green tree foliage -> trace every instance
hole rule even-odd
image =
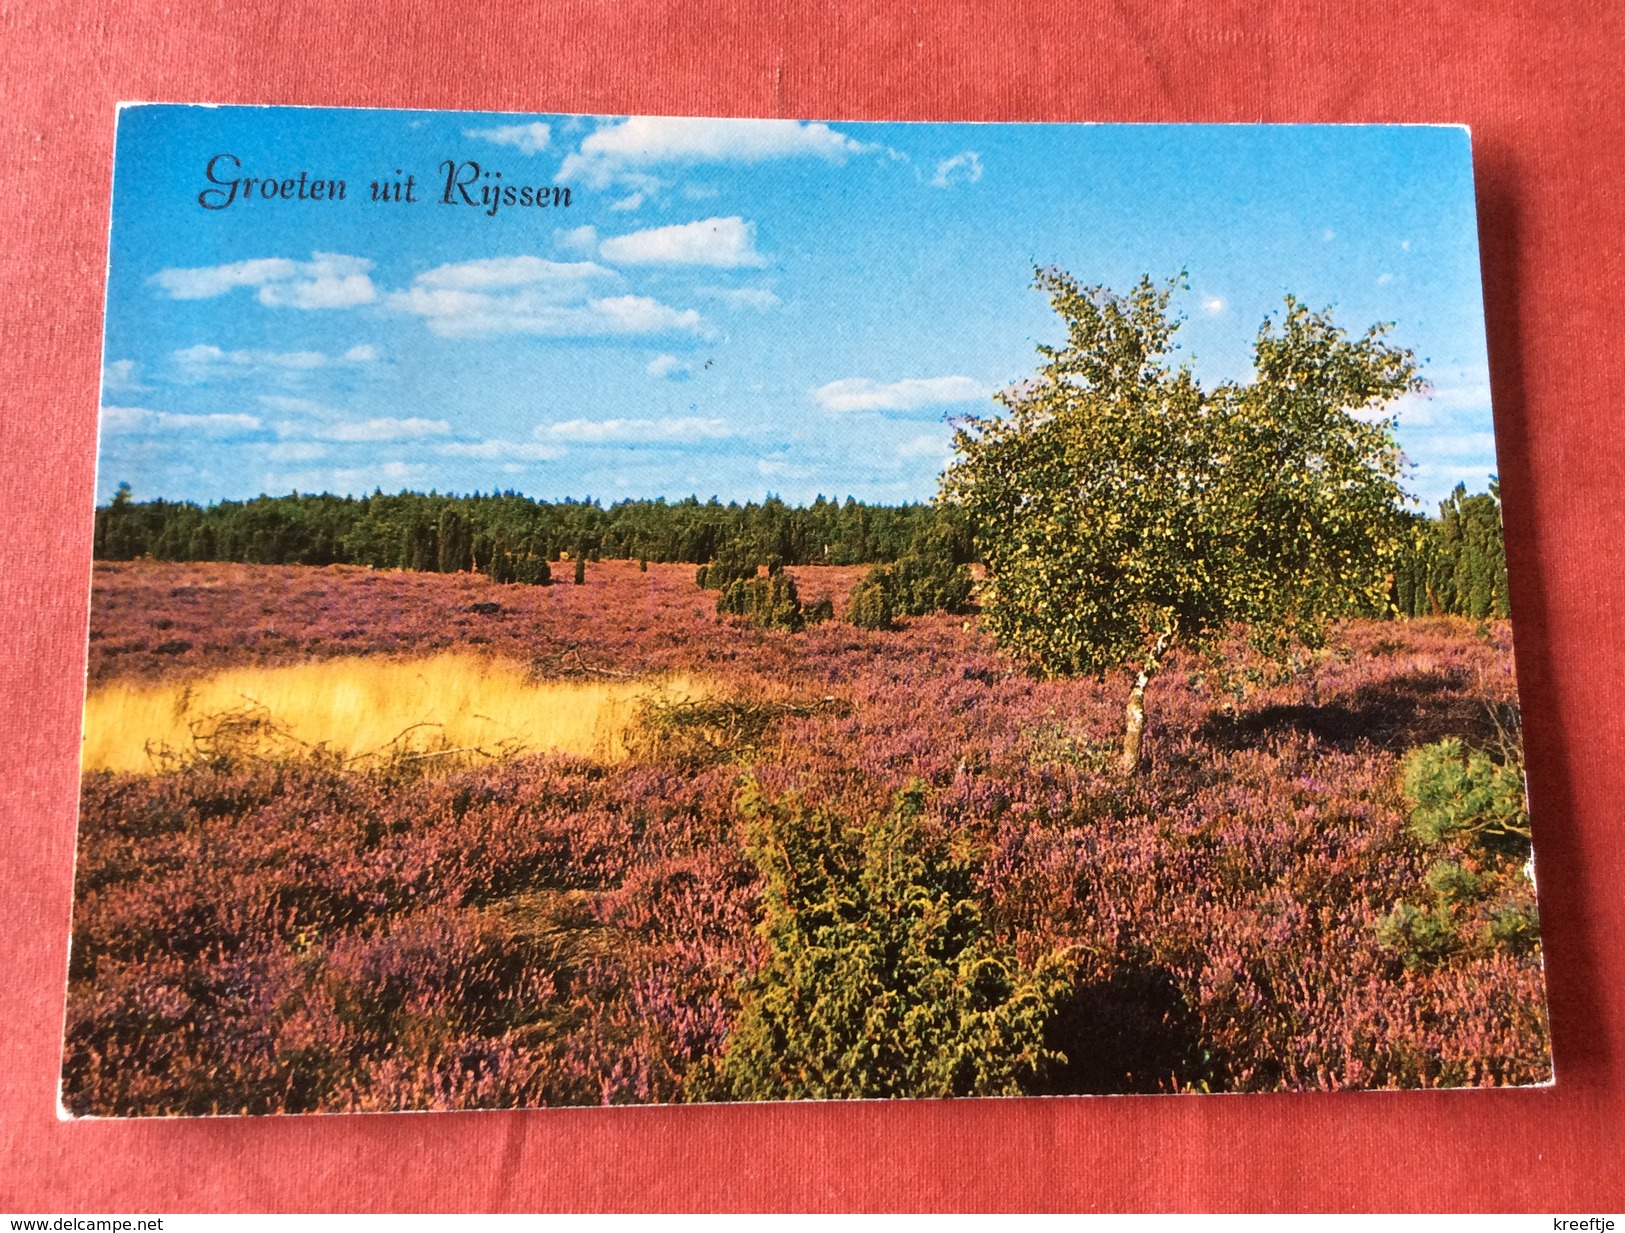
[[[1521,858],[1529,852],[1530,834],[1522,759],[1517,753],[1505,754],[1499,763],[1483,750],[1465,749],[1459,739],[1451,738],[1410,751],[1403,764],[1403,792],[1411,804],[1410,825],[1413,833],[1427,844],[1439,844],[1463,839],[1485,849]]]
[[[1357,339],[1289,296],[1280,320],[1266,319],[1254,342],[1254,380],[1205,390],[1170,358],[1177,324],[1168,311],[1174,285],[1141,280],[1127,295],[1080,285],[1064,271],[1038,270],[1036,282],[1066,325],[1065,343],[1042,347],[1036,377],[996,396],[1005,414],[964,420],[955,435],[957,456],[944,477],[943,497],[967,511],[988,573],[982,621],[1000,642],[1040,673],[1097,675],[1125,667],[1134,675],[1125,711],[1122,768],[1131,773],[1140,763],[1146,686],[1175,646],[1206,648],[1239,624],[1264,652],[1281,656],[1293,643],[1315,643],[1329,619],[1384,604],[1401,534],[1400,454],[1389,420],[1370,420],[1370,411],[1419,385],[1412,353],[1389,345],[1379,324]]]
[[[1377,928],[1378,942],[1412,968],[1442,963],[1455,954],[1503,950],[1525,953],[1539,943],[1539,922],[1533,888],[1521,865],[1531,850],[1521,742],[1503,733],[1499,759],[1452,738],[1412,750],[1402,763],[1403,791],[1409,805],[1409,830],[1435,856],[1413,901],[1399,902]]]
[[[899,794],[889,811],[854,824],[828,809],[810,807],[795,794],[773,799],[752,781],[740,792],[739,809],[747,828],[747,851],[763,879],[761,932],[768,945],[767,961],[752,980],[716,1080],[722,1094],[745,1100],[1016,1095],[1049,1054],[1042,1045],[1043,1029],[1069,982],[1057,957],[1027,968],[991,934],[976,890],[978,866],[924,826],[925,787],[917,782]]]
[[[436,570],[442,573],[464,572],[473,569],[473,535],[472,524],[466,513],[453,505],[441,509],[435,536]]]
[[[793,579],[780,570],[767,576],[735,580],[727,585],[718,596],[717,607],[718,614],[748,617],[752,625],[759,628],[799,631],[804,627],[805,620],[799,595]]]
[[[932,505],[871,506],[849,498],[843,503],[820,497],[811,506],[792,508],[776,498],[741,505],[693,499],[625,501],[605,508],[593,501],[538,502],[512,492],[457,496],[403,492],[357,498],[295,494],[203,506],[161,500],[135,502],[127,486],[96,514],[95,552],[99,559],[217,560],[269,564],[359,564],[382,568],[486,571],[498,550],[556,561],[564,550],[576,556],[725,566],[707,585],[719,588],[775,560],[791,565],[894,562],[923,529],[938,527],[968,554],[969,532],[946,512]]]
[[[1403,555],[1395,571],[1393,603],[1401,614],[1415,616],[1453,614],[1479,619],[1509,617],[1509,601],[1499,482],[1492,479],[1488,492],[1469,496],[1464,485],[1458,485],[1447,501],[1441,503],[1439,519],[1414,519],[1409,550]]]

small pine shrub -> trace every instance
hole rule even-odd
[[[922,616],[941,611],[958,614],[969,610],[973,583],[968,568],[956,562],[948,545],[943,540],[916,540],[894,564],[875,566],[849,597],[848,621],[865,629],[890,629],[896,616]]]
[[[1503,735],[1500,763],[1483,750],[1468,750],[1454,737],[1412,750],[1402,763],[1403,791],[1410,804],[1409,828],[1414,838],[1439,853],[1424,875],[1419,904],[1400,902],[1377,926],[1377,940],[1411,968],[1440,964],[1457,954],[1496,951],[1528,954],[1539,942],[1538,914],[1532,886],[1520,867],[1529,850],[1529,822],[1519,743]]]
[[[577,557],[574,566],[574,574],[573,581],[575,585],[583,585],[585,582],[585,559],[582,557]]]
[[[794,632],[804,627],[802,607],[794,580],[781,572],[777,572],[764,579],[757,579],[752,584],[755,594],[754,607],[751,615],[753,624],[762,628],[782,629]]]
[[[513,579],[515,583],[534,585],[549,585],[551,581],[551,567],[544,556],[529,554],[513,562]]]
[[[818,624],[833,620],[835,616],[833,601],[829,596],[823,596],[806,606],[803,613],[804,620],[807,625]]]
[[[749,616],[755,604],[752,585],[744,580],[735,580],[721,589],[716,604],[716,610],[719,615],[730,616]]]
[[[894,616],[890,592],[883,583],[875,580],[872,572],[870,577],[856,586],[849,596],[846,614],[846,620],[857,627],[874,630],[892,629]]]
[[[795,794],[773,799],[749,781],[736,802],[747,829],[747,852],[764,881],[760,931],[768,944],[767,961],[747,987],[744,1004],[719,1066],[698,1073],[696,1094],[749,1100],[1018,1095],[1042,1063],[1057,1057],[1043,1046],[1043,1032],[1069,982],[1056,956],[1028,968],[991,935],[976,888],[979,868],[922,825],[927,793],[918,781],[899,794],[889,810],[854,824],[828,809],[810,807]]]
[[[933,548],[915,548],[901,557],[890,570],[887,584],[892,594],[894,609],[900,615],[920,616],[939,611],[957,614],[968,612],[973,582],[968,569],[955,561],[947,551]]]
[[[738,579],[728,584],[718,596],[717,607],[718,614],[748,617],[752,625],[760,628],[799,631],[804,625],[803,613],[794,580],[783,572],[763,578]]]
[[[504,584],[548,585],[551,581],[551,570],[545,555],[526,550],[511,551],[499,544],[491,551],[490,556],[484,567],[484,572],[494,582]]]
[[[756,578],[758,570],[755,558],[740,550],[727,545],[715,561],[699,566],[696,572],[696,584],[703,589],[723,590],[735,582]]]
[[[1470,841],[1501,854],[1521,857],[1528,854],[1530,837],[1522,758],[1512,749],[1500,764],[1482,750],[1464,750],[1461,741],[1452,738],[1412,750],[1403,762],[1403,792],[1412,804],[1410,822],[1413,833],[1426,843],[1439,844],[1456,838]]]

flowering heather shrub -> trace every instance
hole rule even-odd
[[[916,779],[930,786],[918,825],[978,860],[975,888],[988,936],[1029,968],[1065,949],[1077,966],[1041,1043],[1058,1056],[1025,1082],[1037,1091],[1281,1090],[1539,1083],[1550,1075],[1539,946],[1462,947],[1412,967],[1376,935],[1398,904],[1424,905],[1429,868],[1446,858],[1481,879],[1488,867],[1413,834],[1400,780],[1407,752],[1449,738],[1487,749],[1497,737],[1486,703],[1515,701],[1509,629],[1450,618],[1346,624],[1301,672],[1279,677],[1235,647],[1226,689],[1199,660],[1176,656],[1153,685],[1147,768],[1133,783],[1111,774],[1097,753],[1117,736],[1123,683],[1028,678],[961,617],[925,616],[887,634],[829,622],[792,637],[719,619],[687,567],[604,561],[581,587],[499,587],[483,577],[319,568],[133,564],[96,569],[92,678],[173,679],[233,664],[282,664],[355,654],[404,655],[457,646],[531,664],[536,675],[690,673],[720,699],[759,700],[782,708],[727,756],[690,757],[656,744],[611,767],[551,754],[410,777],[297,764],[142,775],[87,774],[83,783],[64,1081],[66,1106],[83,1113],[453,1108],[685,1099],[723,1051],[770,950],[756,931],[763,885],[734,802],[741,773],[830,817],[868,818]],[[802,593],[843,602],[863,568],[790,567]]]
[[[228,666],[291,664],[351,655],[417,656],[440,649],[470,649],[533,665],[539,677],[578,675],[592,667],[645,676],[693,670],[739,673],[768,682],[797,672],[806,652],[777,633],[736,627],[725,634],[715,615],[714,596],[695,588],[691,567],[651,563],[646,573],[630,561],[602,561],[580,586],[497,585],[478,573],[427,574],[349,566],[310,567],[221,564],[97,563],[92,589],[88,670],[92,684],[114,679],[194,676]],[[854,567],[787,567],[802,593],[843,606],[847,591],[866,570]],[[161,643],[182,641],[185,649],[160,652]],[[472,610],[495,602],[497,609]]]
[[[309,766],[219,776],[205,769],[171,776],[86,776],[64,1099],[78,1113],[194,1113],[406,1108],[673,1099],[688,1051],[725,1037],[731,982],[717,975],[741,964],[745,948],[719,938],[748,940],[752,887],[740,860],[703,832],[699,848],[690,834],[697,796],[729,790],[700,775],[685,783],[642,769],[609,776],[588,763],[534,759],[413,781]],[[710,974],[714,1005],[674,993],[696,970]],[[705,902],[703,927],[694,929],[693,895]]]

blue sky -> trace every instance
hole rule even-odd
[[[1478,492],[1495,469],[1468,136],[1458,128],[865,124],[161,105],[120,112],[113,204],[98,499],[128,481],[138,498],[212,500],[297,491],[517,490],[536,497],[810,499],[819,494],[888,502],[930,499],[951,447],[948,417],[990,410],[990,394],[1035,370],[1035,344],[1059,338],[1058,320],[1030,283],[1035,263],[1118,288],[1188,270],[1180,348],[1202,380],[1246,379],[1257,325],[1290,291],[1356,332],[1381,319],[1421,358],[1433,391],[1397,405],[1413,493],[1431,505],[1461,480]],[[569,206],[443,204],[448,160],[456,175],[514,187],[570,187]],[[414,178],[417,203],[371,201],[370,185]],[[344,201],[308,199],[314,181],[344,180]],[[263,196],[306,174],[306,199]]]

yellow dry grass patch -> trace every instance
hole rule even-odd
[[[197,679],[160,684],[112,683],[86,698],[82,769],[142,773],[158,769],[153,750],[186,756],[213,737],[232,740],[234,750],[282,757],[316,746],[363,767],[406,755],[461,750],[471,754],[563,752],[608,762],[627,757],[626,735],[649,700],[680,701],[705,696],[696,683],[684,677],[637,681],[534,681],[515,664],[456,653],[415,660],[354,658],[276,667],[230,669]]]

